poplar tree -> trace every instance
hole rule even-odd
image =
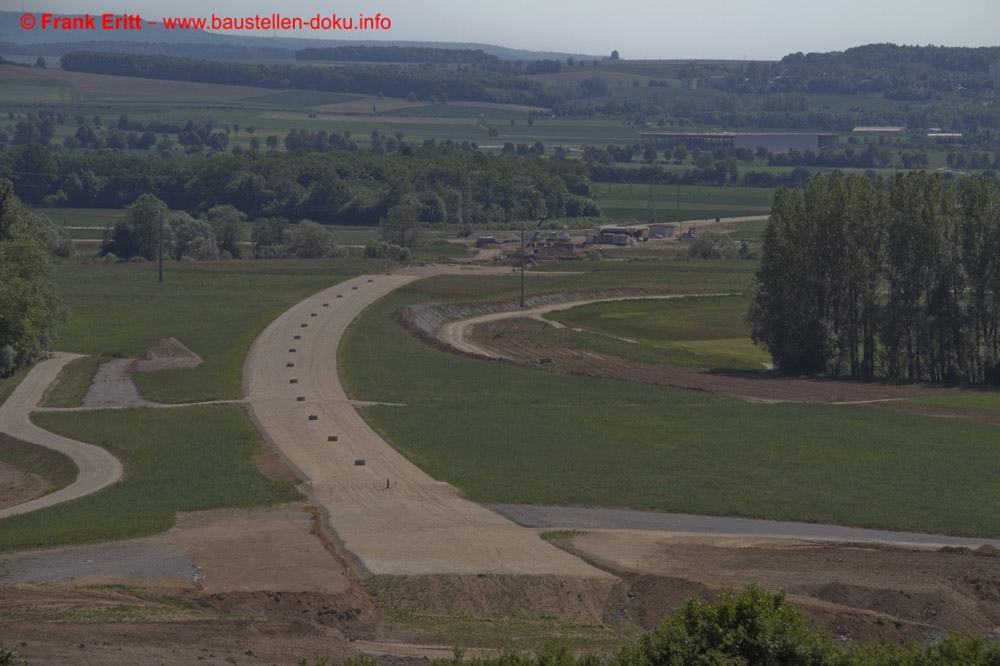
[[[778,190],[764,239],[761,265],[750,288],[751,304],[747,317],[753,340],[767,348],[779,370],[791,373],[822,373],[867,378],[1000,383],[1000,267],[1000,184],[985,177],[970,178],[959,188],[936,173],[911,172],[875,183],[861,176],[816,176],[800,190]]]

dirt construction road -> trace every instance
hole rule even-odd
[[[549,304],[527,310],[519,310],[491,313],[443,323],[436,335],[443,342],[461,351],[491,357],[503,356],[496,351],[476,344],[470,340],[469,332],[472,327],[482,324],[502,320],[528,317],[537,319],[558,328],[564,328],[560,323],[542,318],[544,314],[554,311],[570,309],[579,306],[608,301],[666,299],[693,297],[721,296],[730,294],[680,294],[676,295],[661,295],[623,296],[580,300]]]
[[[450,485],[432,479],[389,446],[362,419],[342,388],[336,369],[336,355],[341,337],[351,320],[375,300],[406,283],[437,273],[462,269],[429,267],[402,270],[389,275],[364,276],[339,284],[296,305],[272,323],[255,341],[244,367],[244,390],[260,430],[273,442],[307,483],[309,498],[322,509],[339,540],[365,571],[374,574],[431,574],[448,573],[561,574],[600,578],[610,576],[542,540],[538,534],[465,499]]]
[[[121,462],[107,451],[98,447],[59,436],[41,429],[32,424],[29,416],[65,364],[80,356],[75,354],[55,353],[53,357],[36,365],[0,408],[0,431],[14,438],[55,450],[70,457],[79,469],[77,479],[70,485],[58,491],[30,501],[0,510],[0,518],[24,513],[88,495],[116,482],[122,477],[123,470]]]

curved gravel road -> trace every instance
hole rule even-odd
[[[610,576],[542,540],[536,531],[526,529],[484,507],[466,500],[451,485],[435,480],[404,458],[367,425],[346,395],[337,372],[338,343],[351,320],[379,298],[408,283],[430,275],[468,270],[440,267],[403,269],[390,275],[363,276],[344,282],[296,305],[273,322],[255,341],[244,365],[244,389],[257,424],[307,482],[309,498],[323,510],[333,531],[357,564],[371,574],[557,574],[601,578]]]
[[[489,357],[497,357],[497,352],[476,345],[468,340],[469,328],[479,324],[514,318],[533,318],[557,328],[565,328],[561,323],[546,319],[542,315],[549,312],[568,309],[589,304],[611,301],[669,299],[700,297],[727,296],[734,294],[722,293],[711,293],[707,294],[688,294],[621,296],[580,300],[548,304],[528,309],[497,312],[474,316],[444,323],[436,333],[436,338],[461,351]]]
[[[0,408],[0,430],[14,438],[55,450],[70,457],[79,469],[79,474],[71,485],[45,496],[0,510],[0,518],[20,514],[76,499],[96,492],[120,480],[123,473],[122,463],[107,451],[99,447],[69,439],[44,430],[31,423],[30,414],[37,406],[49,386],[66,363],[81,356],[76,354],[54,353],[53,357],[37,364]]]

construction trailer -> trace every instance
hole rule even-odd
[[[675,237],[676,228],[674,225],[664,224],[653,224],[649,226],[649,238],[654,239],[669,239]]]

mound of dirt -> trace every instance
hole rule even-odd
[[[147,351],[136,361],[135,369],[142,372],[195,367],[203,362],[202,358],[190,350],[175,338],[162,338]]]

